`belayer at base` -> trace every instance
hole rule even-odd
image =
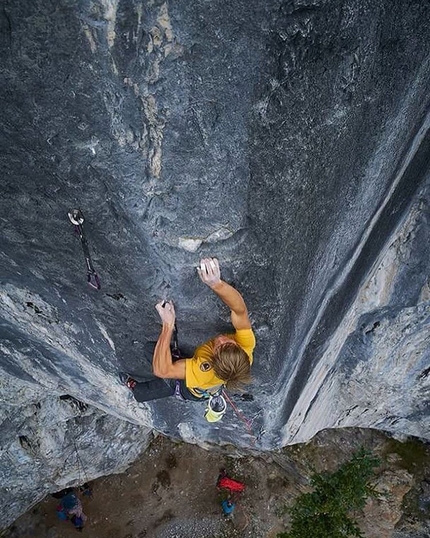
[[[224,386],[228,389],[240,389],[251,381],[250,368],[253,361],[252,353],[255,347],[255,340],[244,299],[236,289],[221,279],[219,263],[216,258],[206,258],[201,260],[198,273],[203,283],[210,287],[231,310],[231,319],[235,332],[230,334],[220,335],[201,345],[195,351],[193,357],[174,360],[170,346],[176,319],[174,306],[171,301],[157,303],[156,308],[162,322],[162,328],[153,355],[153,373],[158,379],[140,383],[128,376],[123,380],[133,392],[135,399],[140,402],[163,398],[175,395],[187,400],[200,400],[209,398]]]

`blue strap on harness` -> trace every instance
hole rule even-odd
[[[182,395],[180,389],[180,381],[178,380],[176,380],[175,385],[175,389],[174,396],[183,401],[185,401],[185,399]]]

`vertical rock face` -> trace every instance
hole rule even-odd
[[[0,13],[2,131],[0,141],[2,165],[1,240],[1,442],[0,467],[17,473],[11,488],[18,488],[21,449],[33,461],[40,457],[42,473],[51,476],[38,494],[77,480],[76,472],[48,463],[38,440],[51,428],[57,430],[59,397],[72,397],[88,406],[92,424],[104,424],[92,431],[102,453],[115,462],[123,449],[111,442],[119,430],[131,457],[144,446],[151,427],[191,442],[229,442],[266,448],[308,439],[322,427],[365,426],[429,438],[428,280],[429,120],[429,6],[422,2],[318,1],[125,1],[121,0],[4,2]],[[160,329],[153,303],[168,296],[176,302],[182,347],[190,354],[196,344],[227,328],[228,312],[199,282],[194,270],[200,256],[218,255],[226,278],[242,291],[249,306],[258,341],[254,371],[253,402],[240,404],[258,439],[252,439],[231,411],[218,429],[204,422],[202,406],[167,400],[138,406],[116,379],[120,369],[147,380],[151,375],[151,349]],[[83,254],[66,212],[75,207],[82,208],[91,256],[103,286],[99,292],[87,286]],[[80,417],[69,415],[59,429],[56,461],[73,449],[72,434],[82,436]],[[94,476],[116,467],[96,460],[88,472]],[[18,513],[29,499],[20,498],[8,514]],[[42,422],[34,408],[47,409]],[[10,491],[0,497],[12,506]]]
[[[283,431],[284,441],[288,443],[307,440],[323,427],[346,427],[350,425],[364,424],[394,433],[406,433],[428,439],[429,425],[429,321],[430,317],[427,249],[429,245],[429,182],[421,191],[405,221],[384,249],[360,289],[353,304],[329,340],[305,386]]]

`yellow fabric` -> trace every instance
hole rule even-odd
[[[197,389],[208,390],[208,392],[215,392],[223,384],[223,380],[218,378],[212,368],[207,371],[202,370],[201,365],[210,361],[212,355],[213,341],[211,340],[199,346],[195,351],[194,355],[191,359],[187,359],[185,363],[186,367],[186,386],[195,396],[202,396],[199,392],[192,389]],[[248,354],[251,365],[254,359],[252,355],[256,342],[252,329],[241,329],[232,334],[224,335],[235,340],[238,345]]]

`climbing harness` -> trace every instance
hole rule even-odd
[[[69,219],[75,227],[75,232],[79,237],[81,241],[81,244],[84,255],[87,268],[87,281],[89,285],[95,289],[100,290],[101,287],[99,278],[94,268],[91,258],[89,250],[88,243],[85,236],[83,227],[84,217],[82,211],[79,209],[74,209],[68,213]]]

